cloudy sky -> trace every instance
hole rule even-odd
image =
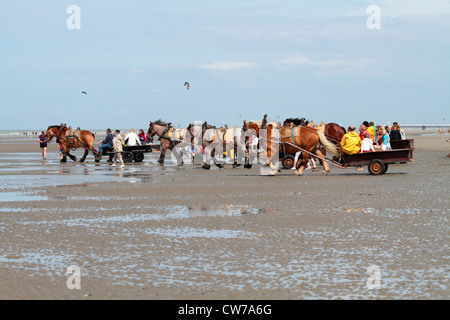
[[[259,120],[266,112],[271,120],[283,120],[288,117],[304,117],[312,120],[357,125],[366,120],[382,123],[397,121],[401,124],[450,123],[450,0],[444,0],[312,1],[292,0],[164,1],[141,0],[118,1],[88,0],[2,0],[0,6],[0,129],[42,129],[62,122],[88,129],[107,128],[147,128],[150,120],[161,119],[184,126],[193,121],[205,121],[217,125],[241,125],[244,119]],[[70,9],[73,4],[79,8],[79,15]],[[377,6],[379,13],[369,10],[371,5]],[[183,84],[190,82],[189,91]]]

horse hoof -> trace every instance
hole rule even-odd
[[[208,165],[206,164],[202,166],[203,169],[208,170],[210,169],[210,165]]]

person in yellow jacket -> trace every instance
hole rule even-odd
[[[375,135],[376,129],[373,122],[364,121],[363,124],[364,125],[366,126],[366,131],[370,134],[372,141],[375,141]]]
[[[349,126],[348,131],[343,137],[340,144],[339,151],[342,156],[345,153],[350,155],[359,152],[361,147],[361,140],[357,132],[355,132],[355,128],[353,126]]]

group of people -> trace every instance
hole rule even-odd
[[[124,141],[127,146],[132,146],[145,144],[149,141],[147,141],[147,137],[143,130],[144,129],[140,129],[138,134],[136,134],[134,129],[132,128],[131,128],[129,133],[126,133],[125,131],[124,136],[125,140]]]
[[[121,168],[125,167],[124,161],[123,161],[121,153],[123,152],[123,149],[124,141],[120,133],[120,130],[115,130],[113,134],[111,130],[109,127],[106,131],[106,135],[105,139],[99,142],[99,153],[102,154],[103,149],[113,148],[114,150],[114,156],[113,163],[110,165],[113,167],[117,166],[114,164],[119,160],[121,164]],[[110,160],[112,160],[111,157]]]
[[[123,152],[123,145],[132,146],[141,145],[147,143],[147,137],[142,129],[140,129],[139,134],[136,134],[134,129],[132,127],[129,133],[125,133],[123,139],[118,128],[113,134],[109,127],[106,131],[106,135],[105,139],[99,142],[99,152],[101,155],[104,149],[113,148],[114,152],[114,156],[109,159],[108,161],[112,162],[111,166],[115,168],[117,160],[119,160],[121,164],[121,168],[125,167],[124,161],[123,161],[121,153]]]
[[[405,134],[398,123],[395,122],[391,125],[384,126],[380,125],[375,126],[373,122],[364,121],[359,128],[359,135],[355,130],[355,126],[349,126],[347,132],[343,137],[340,143],[339,149],[340,155],[349,154],[349,155],[360,152],[372,152],[377,149],[384,150],[391,150],[391,146],[390,142],[394,140],[401,140],[406,138]],[[363,168],[359,168],[358,170],[363,170]]]

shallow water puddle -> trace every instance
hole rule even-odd
[[[25,201],[37,201],[44,200],[47,198],[44,196],[37,195],[33,194],[29,194],[20,192],[11,192],[7,191],[9,192],[1,192],[0,195],[0,202],[4,202]]]
[[[184,218],[204,216],[238,216],[244,214],[257,214],[264,213],[266,209],[253,208],[255,207],[240,205],[235,205],[232,204],[228,205],[204,206],[176,206],[169,210],[169,216],[174,217]]]
[[[201,237],[208,238],[243,238],[256,237],[257,235],[255,233],[237,230],[225,229],[213,229],[197,228],[181,227],[179,228],[162,228],[148,229],[145,233],[149,235],[154,235],[181,238]]]

